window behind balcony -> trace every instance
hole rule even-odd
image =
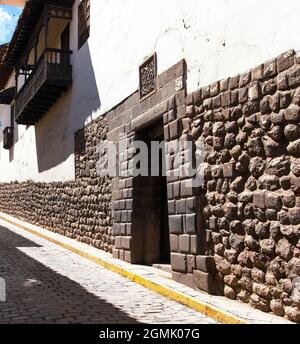
[[[78,8],[78,48],[79,50],[88,39],[90,34],[90,0],[82,0]]]

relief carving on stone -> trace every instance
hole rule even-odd
[[[149,96],[156,92],[157,86],[157,69],[156,54],[154,54],[149,58],[140,66],[139,71],[140,87],[139,91],[140,95],[140,100],[143,100]]]

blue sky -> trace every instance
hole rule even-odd
[[[19,17],[23,9],[19,8],[10,6],[0,5],[0,44],[6,43],[10,41]]]

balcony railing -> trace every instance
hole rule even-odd
[[[39,60],[35,68],[28,71],[29,75],[21,89],[19,91],[16,98],[16,108],[15,112],[16,116],[16,122],[19,124],[34,124],[47,112],[60,96],[72,82],[72,67],[70,63],[70,57],[72,52],[59,49],[46,48]]]

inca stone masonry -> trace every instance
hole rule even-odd
[[[75,136],[75,153],[76,180],[71,182],[39,183],[29,181],[24,183],[14,182],[0,185],[0,211],[112,253],[115,258],[138,264],[150,264],[167,262],[170,255],[174,280],[213,294],[221,295],[247,303],[255,308],[300,322],[300,302],[299,293],[293,293],[293,282],[300,274],[300,57],[291,50],[243,74],[219,81],[188,95],[186,89],[186,65],[184,60],[158,76],[157,91],[140,103],[137,91],[110,111],[77,132]],[[156,133],[167,142],[177,139],[204,143],[207,150],[204,187],[191,189],[187,180],[182,180],[175,174],[171,163],[170,176],[165,180],[159,177],[113,178],[101,178],[96,174],[97,147],[101,140],[118,140],[120,132],[130,143],[139,138],[145,140],[156,138]],[[129,155],[128,166],[133,158]]]

